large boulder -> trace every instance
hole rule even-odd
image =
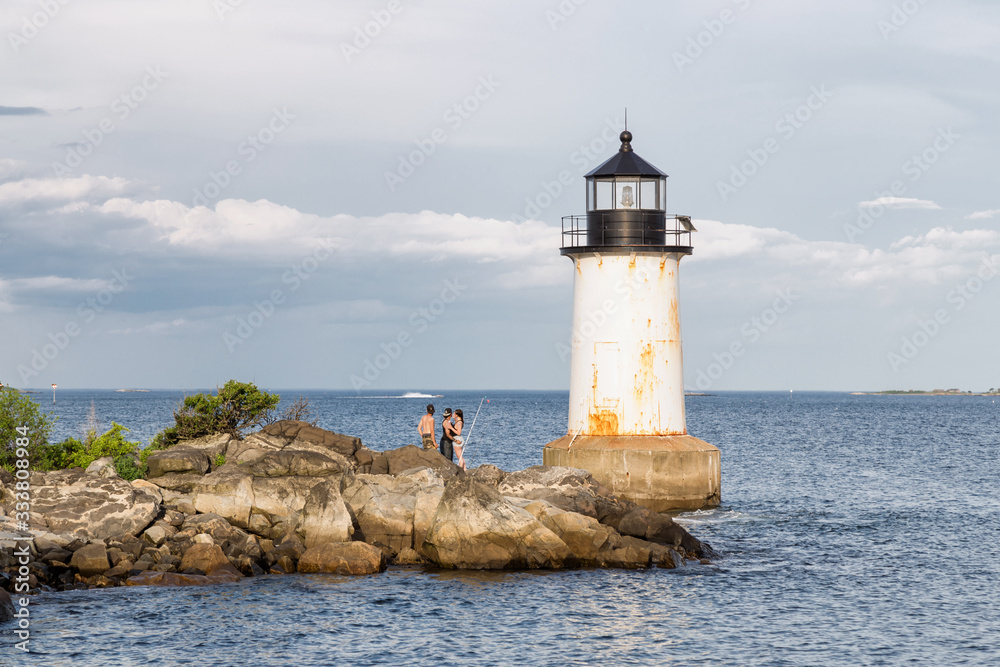
[[[264,435],[285,440],[287,448],[328,454],[334,452],[345,458],[352,457],[357,450],[361,448],[361,441],[358,437],[349,436],[325,430],[302,421],[280,420],[264,427],[260,433]]]
[[[199,513],[213,513],[242,528],[248,528],[251,509],[254,503],[253,476],[234,465],[228,464],[201,478],[194,486],[191,491],[194,506]]]
[[[238,581],[244,577],[233,567],[233,571],[219,570],[210,575],[187,574],[171,572],[143,571],[128,578],[124,584],[131,586],[182,586],[211,585]]]
[[[154,452],[148,456],[146,463],[148,467],[148,478],[155,479],[171,473],[178,474],[205,474],[211,469],[211,461],[205,451],[197,449],[186,449],[181,444],[168,449]]]
[[[194,486],[191,492],[194,506],[198,512],[218,514],[231,523],[241,528],[258,532],[271,530],[271,525],[288,524],[286,530],[294,529],[314,487],[321,484],[340,485],[340,475],[307,476],[258,477],[247,471],[253,466],[227,464],[203,477]]]
[[[192,493],[195,487],[202,481],[203,475],[200,473],[168,473],[148,481],[161,489],[161,495],[164,490],[186,495]]]
[[[201,534],[210,535],[215,542],[221,543],[232,539],[242,532],[233,526],[220,515],[211,513],[186,517],[180,530],[192,532],[196,535]]]
[[[109,456],[96,459],[88,465],[85,471],[86,473],[108,478],[114,477],[118,477],[113,458]]]
[[[358,475],[345,478],[342,495],[358,531],[357,538],[384,549],[391,556],[398,554],[402,549],[414,547],[414,525],[415,511],[418,495],[422,492],[429,498],[427,491],[438,488],[438,499],[444,488],[443,480],[434,471],[424,468],[410,474],[397,477],[386,475]],[[428,523],[429,504],[425,501],[422,506],[424,521]],[[425,534],[429,525],[422,530]]]
[[[195,439],[181,441],[174,446],[189,450],[198,450],[204,452],[213,462],[221,454],[225,453],[230,442],[234,440],[234,436],[224,433],[219,433]]]
[[[266,453],[259,460],[243,465],[244,469],[257,477],[308,476],[314,477],[334,475],[352,469],[353,465],[345,458],[334,452],[329,454],[307,451],[286,449],[286,450]]]
[[[179,567],[180,572],[194,570],[209,575],[219,572],[241,575],[231,563],[225,553],[219,545],[206,543],[194,543],[184,554]]]
[[[297,565],[299,573],[331,573],[349,575],[357,575],[374,574],[385,570],[387,563],[384,553],[381,549],[362,542],[347,542],[345,543],[327,543],[307,549],[302,555]]]
[[[107,538],[124,534],[135,536],[142,532],[156,517],[160,509],[157,498],[119,478],[104,478],[87,475],[80,468],[46,473],[31,473],[32,499],[32,529],[59,535],[68,534],[85,541]]]
[[[524,509],[537,518],[540,522],[563,540],[583,566],[598,567],[605,564],[610,553],[622,547],[622,536],[613,529],[600,523],[596,519],[581,514],[560,509],[546,501],[536,500],[527,504]]]
[[[419,552],[439,567],[465,569],[517,569],[560,568],[575,562],[574,555],[563,541],[528,512],[509,503],[493,488],[475,480],[465,474],[449,480]]]
[[[427,450],[413,445],[407,445],[397,449],[382,452],[374,456],[371,468],[371,474],[382,474],[397,475],[410,470],[426,467],[433,469],[446,479],[456,475],[461,468],[447,459],[436,449]]]
[[[524,470],[508,473],[498,485],[499,492],[503,495],[535,500],[544,500],[562,509],[592,517],[603,523],[616,528],[620,518],[633,508],[634,504],[614,497],[611,492],[593,478],[590,472],[575,468],[551,466],[534,466]]]
[[[10,595],[6,590],[0,589],[0,623],[13,619],[16,610]]]
[[[78,549],[74,552],[70,561],[69,565],[80,573],[80,575],[86,578],[105,573],[111,568],[107,548],[102,544],[89,544]]]
[[[351,518],[340,492],[338,479],[317,484],[312,488],[306,500],[295,531],[302,536],[306,548],[328,543],[349,542],[354,531]]]
[[[688,533],[684,528],[674,522],[670,516],[658,513],[615,496],[605,487],[595,480],[589,472],[581,469],[551,466],[536,466],[520,471],[509,473],[498,486],[500,494],[532,500],[544,500],[564,510],[589,516],[614,529],[624,536],[633,536],[649,542],[681,547],[686,551],[699,557],[710,553],[710,549]]]

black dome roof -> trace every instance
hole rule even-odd
[[[634,153],[631,147],[632,134],[626,130],[620,134],[622,145],[618,152],[602,164],[587,174],[586,178],[596,177],[627,176],[664,177],[669,176]]]

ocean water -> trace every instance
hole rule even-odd
[[[0,626],[0,664],[63,665],[801,665],[1000,665],[1000,485],[997,480],[1000,445],[1000,402],[984,397],[857,396],[835,393],[723,393],[687,398],[689,431],[722,450],[723,505],[715,510],[681,513],[677,519],[723,555],[716,562],[673,570],[482,573],[403,569],[363,578],[316,575],[264,577],[208,588],[132,588],[41,594],[31,601],[31,655],[17,653],[11,625]],[[473,464],[490,462],[509,470],[541,463],[541,445],[565,433],[568,394],[561,392],[426,392],[444,397],[388,398],[311,391],[282,393],[284,399],[308,396],[321,426],[359,436],[373,450],[416,442],[416,423],[427,403],[465,410],[467,425],[486,394],[470,445]],[[144,441],[169,422],[180,393],[125,394],[61,390],[57,395],[58,435],[78,432],[92,401],[104,428],[118,420]]]

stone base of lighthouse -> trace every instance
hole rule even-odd
[[[591,472],[594,478],[617,495],[658,512],[675,509],[694,509],[717,506],[721,500],[721,475],[720,452],[716,447],[690,435],[658,436],[567,436],[545,445],[543,452],[544,465],[581,468]]]

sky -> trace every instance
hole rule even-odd
[[[385,390],[482,389],[567,389],[569,381],[573,269],[559,251],[561,217],[585,212],[583,175],[617,151],[626,108],[635,152],[667,173],[669,211],[692,216],[698,231],[680,272],[685,384],[689,390],[860,390],[1000,387],[1000,230],[996,161],[1000,142],[1000,7],[995,2],[730,0],[657,2],[651,0],[357,1],[177,0],[161,3],[114,0],[8,0],[0,12],[0,381],[22,387],[111,388],[211,388],[235,377],[269,388]]]

